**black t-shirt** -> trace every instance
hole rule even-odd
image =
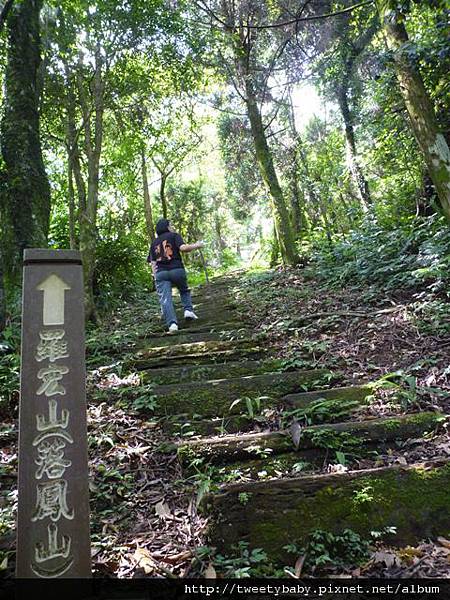
[[[184,267],[179,249],[184,242],[180,234],[172,232],[165,232],[157,237],[151,244],[148,259],[148,261],[155,261],[156,265],[157,271],[170,270]]]

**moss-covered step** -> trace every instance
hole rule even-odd
[[[355,386],[357,387],[338,388],[316,392],[306,392],[297,395],[299,400],[299,406],[291,405],[284,407],[286,395],[280,401],[281,406],[287,410],[284,414],[286,419],[292,420],[293,417],[302,418],[307,417],[309,424],[330,423],[346,420],[357,411],[371,392],[369,387]],[[177,436],[214,436],[219,434],[230,434],[255,430],[267,429],[267,421],[264,417],[264,413],[253,416],[248,412],[248,407],[241,403],[241,408],[247,412],[237,415],[233,414],[220,417],[194,418],[182,414],[173,416],[164,423],[164,428],[167,433]],[[270,371],[281,370],[282,360],[273,359],[268,361],[250,361],[246,363],[227,363],[231,366],[236,364],[236,372],[228,371],[228,375],[233,377],[246,374],[242,367],[248,368],[248,373],[256,374]],[[210,371],[211,377],[201,377],[202,366],[192,368],[198,379],[215,379],[214,371]],[[218,376],[224,372],[217,370]],[[255,369],[251,368],[251,364],[255,364]],[[150,372],[157,373],[157,369]],[[304,401],[308,400],[309,404]]]
[[[234,361],[238,359],[250,357],[254,358],[263,355],[266,349],[252,340],[244,339],[235,341],[205,341],[187,344],[180,344],[173,346],[164,346],[148,348],[135,353],[134,357],[125,363],[126,368],[142,369],[146,369],[186,364],[197,364],[217,362]]]
[[[198,342],[209,341],[235,340],[249,338],[249,334],[248,330],[242,329],[237,330],[225,331],[190,332],[185,332],[181,331],[176,334],[168,334],[152,336],[147,338],[142,338],[142,343],[146,348],[157,347],[174,346],[182,344],[189,344]]]
[[[198,415],[203,417],[212,416],[221,416],[246,412],[246,399],[262,398],[260,403],[261,407],[273,405],[284,395],[300,389],[304,386],[310,386],[320,379],[324,372],[323,370],[303,370],[292,372],[275,372],[256,375],[174,385],[160,386],[156,388],[154,392],[158,398],[158,409],[160,413],[169,415],[184,414],[189,416]]]
[[[395,527],[395,536],[391,541],[402,545],[413,544],[422,539],[438,535],[447,537],[450,533],[450,464],[447,459],[426,465],[397,466],[335,474],[306,476],[299,478],[254,482],[224,486],[219,492],[205,497],[203,505],[208,513],[210,521],[208,543],[218,548],[220,552],[229,553],[232,545],[242,541],[248,542],[250,549],[261,548],[267,553],[270,560],[284,565],[289,558],[283,546],[296,543],[300,548],[306,544],[311,533],[318,528],[338,535],[345,529],[350,529],[368,538],[371,531],[382,531],[387,527]]]
[[[195,321],[179,321],[179,335],[183,335],[184,333],[217,332],[225,332],[245,329],[245,326],[241,322],[233,320],[220,322],[209,323],[199,319]],[[162,321],[159,327],[153,327],[138,336],[140,338],[163,337],[167,335],[167,330],[165,325]]]
[[[202,459],[205,463],[220,464],[264,456],[268,457],[290,451],[299,453],[304,450],[325,449],[355,452],[364,445],[415,437],[434,430],[445,418],[441,413],[426,412],[396,417],[386,417],[357,422],[346,422],[329,425],[318,425],[305,427],[299,432],[300,436],[295,446],[290,431],[275,431],[188,440],[179,445],[178,454],[183,465],[189,465],[193,459]]]
[[[195,333],[224,332],[248,330],[244,324],[238,321],[232,320],[231,321],[207,323],[200,319],[195,321],[182,321],[178,323],[179,329],[179,335],[183,335],[185,333]],[[166,331],[162,329],[153,335],[160,337],[166,335]]]
[[[359,385],[357,386],[352,386],[340,387],[323,390],[318,390],[286,395],[283,399],[283,403],[287,406],[293,408],[303,408],[311,406],[312,403],[320,400],[333,401],[348,401],[363,402],[373,391],[371,385]]]
[[[223,378],[238,377],[251,374],[255,375],[268,372],[273,372],[281,368],[281,360],[275,359],[270,359],[266,360],[205,364],[199,365],[184,365],[175,367],[154,369],[149,369],[141,372],[141,378],[144,383],[152,383],[160,385],[219,379]]]

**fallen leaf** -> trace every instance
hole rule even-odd
[[[192,556],[192,552],[190,550],[176,554],[165,556],[155,552],[153,555],[153,558],[169,564],[175,564],[179,563],[188,559]]]
[[[167,503],[163,501],[161,501],[156,504],[155,509],[156,514],[162,519],[166,519],[167,518],[172,517],[172,514]]]
[[[215,569],[212,563],[209,563],[209,564],[204,573],[204,577],[207,579],[215,579],[217,578],[217,574]]]
[[[143,568],[145,574],[149,574],[153,572],[155,566],[154,561],[149,551],[145,548],[137,547],[133,557],[135,560],[138,567]]]
[[[294,570],[295,574],[298,578],[300,578],[302,570],[306,557],[306,555],[300,555],[295,564]]]
[[[301,435],[302,427],[297,420],[294,419],[294,420],[290,426],[289,429],[295,448],[298,449],[299,447]]]
[[[378,551],[374,553],[374,561],[377,563],[383,563],[383,561],[388,568],[396,564],[397,558],[395,554],[383,551]]]

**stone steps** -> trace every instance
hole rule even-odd
[[[284,548],[287,543],[304,546],[313,530],[318,529],[340,534],[346,527],[366,537],[372,532],[395,526],[397,532],[391,543],[410,544],[430,535],[450,535],[447,489],[450,483],[450,467],[448,459],[436,460],[431,464],[398,465],[364,470],[353,470],[361,459],[389,452],[407,439],[424,436],[438,428],[444,416],[437,413],[423,413],[384,418],[361,420],[361,408],[373,392],[370,383],[330,388],[326,370],[281,371],[282,363],[261,337],[253,337],[238,316],[238,301],[230,297],[234,276],[222,278],[194,291],[194,300],[200,319],[194,323],[183,324],[177,336],[170,337],[160,332],[153,335],[128,366],[140,370],[143,382],[157,384],[151,393],[157,396],[156,414],[165,417],[164,430],[176,436],[179,460],[187,475],[202,472],[211,480],[212,490],[203,500],[201,506],[209,521],[207,543],[225,554],[232,554],[234,545],[241,541],[248,542],[250,549],[262,548],[274,564],[283,565],[293,561]],[[322,473],[324,464],[335,461],[344,459],[347,471]],[[226,340],[227,333],[240,339]]]

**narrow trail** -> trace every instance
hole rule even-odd
[[[164,429],[177,446],[178,458],[186,476],[196,474],[208,482],[199,506],[209,521],[207,535],[208,543],[228,555],[239,541],[246,541],[250,548],[263,548],[273,564],[287,564],[286,544],[303,546],[311,533],[318,529],[338,533],[347,528],[367,537],[372,531],[396,531],[388,537],[393,544],[412,544],[426,537],[445,534],[448,526],[447,488],[450,483],[450,467],[447,454],[428,463],[401,464],[358,470],[354,458],[385,453],[407,440],[421,437],[437,428],[443,417],[441,413],[425,412],[397,417],[357,420],[351,417],[372,392],[371,384],[329,388],[326,370],[284,370],[274,348],[268,347],[262,335],[246,327],[244,311],[238,312],[231,293],[236,275],[220,277],[195,293],[195,307],[201,319],[181,327],[178,335],[170,336],[161,331],[146,338],[127,366],[140,372],[143,382],[157,384],[153,391],[157,398],[156,415],[164,420]],[[337,465],[329,472],[319,471],[331,453],[343,456],[346,467]],[[279,417],[269,429],[263,427],[261,415],[273,410]]]

